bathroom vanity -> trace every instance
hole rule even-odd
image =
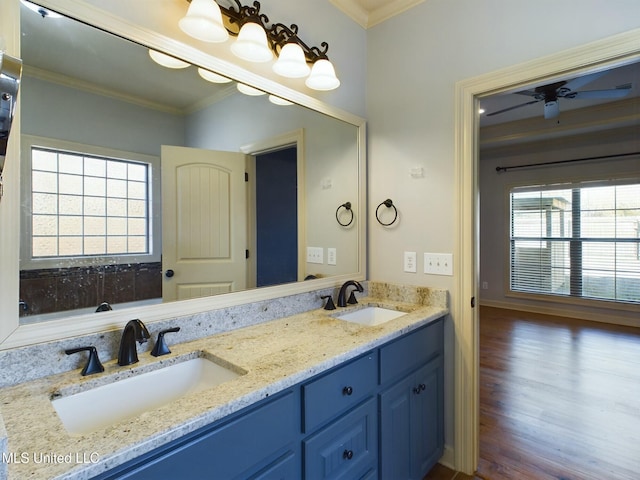
[[[357,304],[333,311],[318,309],[172,346],[170,355],[156,358],[141,352],[139,364],[119,368],[114,361],[105,362],[105,373],[82,377],[77,370],[0,389],[1,409],[8,436],[8,471],[8,478],[103,478],[205,478],[215,473],[215,478],[399,478],[421,478],[443,454],[443,328],[447,312],[445,291],[415,288],[412,300],[375,288]],[[81,433],[69,433],[51,405],[53,400],[141,374],[151,369],[174,365],[196,356],[210,360],[238,372],[234,378],[128,418]],[[406,314],[372,327],[335,318],[345,312],[379,306]],[[33,463],[33,454],[71,455],[71,461]],[[112,402],[128,402],[124,394]],[[19,456],[25,454],[31,461],[19,462]]]
[[[107,479],[207,478],[240,479],[324,479],[337,478],[370,479],[381,477],[399,479],[422,478],[443,454],[443,319],[439,318],[418,329],[352,360],[343,363],[321,374],[233,415],[142,456],[96,478]]]

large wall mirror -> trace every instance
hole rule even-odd
[[[155,62],[144,42],[106,32],[110,28],[61,15],[42,16],[20,4],[20,51],[24,66],[20,95],[20,231],[18,306],[17,331],[51,331],[54,338],[109,327],[135,315],[150,320],[199,311],[252,298],[265,298],[333,285],[346,278],[364,278],[364,181],[363,122],[284,101],[257,89],[243,94],[235,81],[220,84],[206,79],[212,71],[188,61],[183,68],[168,68]],[[7,344],[30,343],[19,335]]]

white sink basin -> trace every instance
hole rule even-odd
[[[220,365],[205,358],[198,357],[143,373],[71,395],[53,399],[52,404],[69,433],[85,434],[135,416],[171,402],[187,394],[204,390],[233,379],[243,374],[240,369],[234,370]]]
[[[334,318],[369,326],[375,326],[405,315],[407,313],[380,307],[366,307],[358,310],[337,316]]]

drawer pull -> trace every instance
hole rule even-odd
[[[419,384],[419,385],[413,388],[414,395],[415,394],[419,394],[426,389],[426,385],[424,384]]]
[[[343,453],[343,458],[349,460],[350,460],[353,458],[354,454],[352,450],[345,450]]]
[[[347,396],[351,396],[353,393],[353,388],[350,386],[345,386],[342,391],[343,395]]]

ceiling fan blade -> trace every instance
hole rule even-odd
[[[550,119],[554,118],[558,116],[560,112],[559,108],[559,104],[558,100],[554,100],[552,101],[546,102],[544,106],[544,118],[546,119]]]
[[[600,71],[602,72],[597,72],[579,77],[567,82],[562,88],[571,91],[577,90],[591,82],[594,81],[609,72],[606,71]]]
[[[623,88],[610,89],[606,90],[598,90],[582,91],[574,92],[566,96],[566,98],[577,99],[604,99],[621,98],[629,94],[631,90],[631,86],[630,85]]]
[[[541,100],[533,100],[528,102],[527,102],[510,107],[486,114],[487,117],[499,114],[519,108],[529,105],[534,104],[539,102]]]
[[[521,90],[523,91],[518,91],[513,93],[520,95],[525,95],[534,97],[537,95],[539,95],[539,92],[537,92],[534,90]]]

